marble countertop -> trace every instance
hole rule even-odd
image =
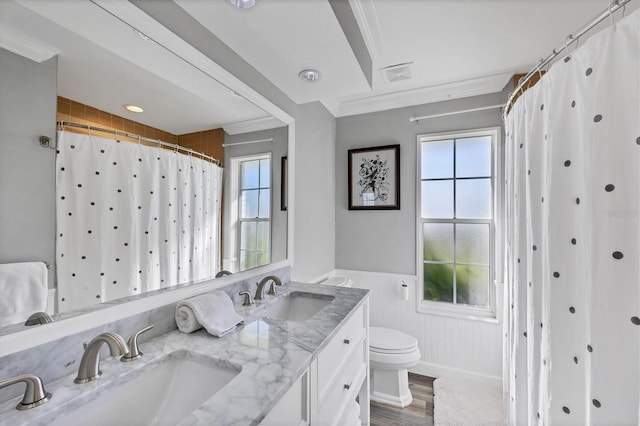
[[[254,425],[259,423],[301,375],[333,336],[337,330],[365,300],[368,290],[290,282],[277,289],[277,296],[266,296],[266,301],[256,301],[256,305],[251,307],[235,305],[236,310],[245,320],[244,324],[221,338],[213,337],[203,329],[190,334],[185,334],[175,330],[139,345],[144,354],[140,361],[121,363],[118,357],[111,357],[101,361],[102,376],[96,381],[81,385],[73,384],[74,374],[44,386],[53,396],[47,403],[30,410],[19,411],[14,408],[21,398],[0,404],[0,425],[49,425],[66,416],[77,407],[113,390],[117,386],[167,360],[169,354],[199,358],[205,357],[230,368],[242,370],[226,386],[180,422],[180,425]],[[333,301],[308,320],[300,322],[263,318],[260,313],[277,300],[294,291],[300,291],[334,296]]]

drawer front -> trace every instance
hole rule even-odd
[[[348,358],[358,345],[368,344],[364,338],[366,334],[364,312],[364,306],[361,306],[348,321],[338,332],[320,354],[318,358],[318,387],[321,398],[325,392],[325,388],[331,383],[335,376],[342,368],[348,360]]]
[[[350,401],[355,399],[359,391],[363,381],[367,373],[366,360],[363,345],[361,340],[360,347],[353,351],[351,356],[343,367],[338,373],[335,380],[328,385],[324,398],[321,397],[318,408],[318,424],[323,425],[329,425],[334,424],[343,417],[344,411]]]

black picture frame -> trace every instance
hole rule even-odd
[[[288,161],[287,156],[283,156],[281,159],[281,189],[280,187],[281,195],[280,211],[287,211],[288,189],[288,171],[287,173]]]
[[[400,144],[391,145],[354,149],[349,149],[348,154],[348,210],[400,210]]]

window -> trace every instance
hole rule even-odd
[[[238,249],[239,270],[243,271],[270,263],[271,247],[270,239],[271,225],[271,160],[269,154],[241,159],[237,164],[238,176],[238,241],[237,245]]]
[[[481,316],[494,316],[495,309],[494,272],[494,254],[495,226],[494,215],[495,207],[494,184],[498,129],[486,129],[461,133],[418,136],[418,167],[419,173],[418,200],[418,220],[419,292],[422,296],[418,308],[421,312],[435,312],[465,314]]]

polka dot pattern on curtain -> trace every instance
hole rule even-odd
[[[640,126],[640,11],[635,11],[611,28],[591,37],[563,61],[557,62],[533,88],[524,93],[514,105],[505,123],[506,141],[507,290],[506,314],[507,344],[504,370],[509,424],[640,424],[640,268]]]
[[[57,238],[56,244],[57,262],[58,303],[61,312],[183,283],[214,277],[218,269],[221,183],[222,169],[216,165],[201,159],[160,148],[95,136],[61,131],[58,135],[58,145],[56,182]]]

